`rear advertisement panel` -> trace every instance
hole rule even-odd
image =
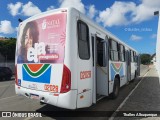
[[[19,40],[18,47],[18,54],[17,63],[63,63],[64,57],[64,49],[66,34],[66,13],[62,13],[58,14],[52,15],[45,17],[32,21],[26,23],[21,26],[20,27],[20,35],[18,39]]]
[[[57,13],[59,14],[55,14],[44,17],[25,23],[22,24],[19,29],[18,43],[17,56],[17,67],[19,86],[28,87],[26,88],[41,90],[47,91],[48,90],[54,92],[58,92],[60,88],[62,77],[63,71],[64,53],[65,49],[66,31],[66,18],[67,14],[65,13]],[[55,86],[55,90],[53,90],[53,86]]]

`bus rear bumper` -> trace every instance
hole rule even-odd
[[[76,104],[77,96],[77,90],[70,90],[69,92],[65,93],[55,93],[40,91],[30,89],[21,87],[16,85],[15,84],[15,88],[16,94],[24,96],[28,98],[35,99],[37,99],[47,104],[50,104],[58,107],[70,109],[75,109],[77,108]]]

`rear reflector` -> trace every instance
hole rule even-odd
[[[85,97],[82,95],[81,94],[80,99],[83,99]]]
[[[59,96],[59,94],[54,94],[54,96]]]
[[[70,91],[71,87],[71,73],[69,69],[67,69],[69,68],[64,65],[63,69],[63,73],[62,80],[60,93],[65,93],[69,91]]]

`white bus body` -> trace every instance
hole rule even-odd
[[[138,55],[137,51],[125,44],[112,34],[93,22],[84,15],[77,10],[73,8],[63,8],[39,14],[28,19],[20,23],[18,33],[16,52],[16,72],[17,70],[15,89],[17,94],[25,96],[29,98],[38,99],[43,102],[49,104],[60,107],[70,109],[75,109],[79,108],[88,107],[95,103],[102,96],[106,96],[110,95],[115,98],[118,94],[119,88],[127,83],[136,77],[139,73],[139,64]],[[28,47],[29,42],[26,41],[32,38],[32,46]],[[34,32],[36,31],[33,22],[37,25],[38,32]],[[32,28],[27,27],[29,23]],[[37,41],[35,35],[39,37]],[[28,29],[32,32],[27,33]]]

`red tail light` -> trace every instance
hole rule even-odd
[[[71,73],[69,69],[64,65],[63,72],[62,81],[60,93],[65,93],[69,91],[70,91],[71,87]]]
[[[15,65],[15,84],[18,85],[18,81],[17,74],[17,65]]]

